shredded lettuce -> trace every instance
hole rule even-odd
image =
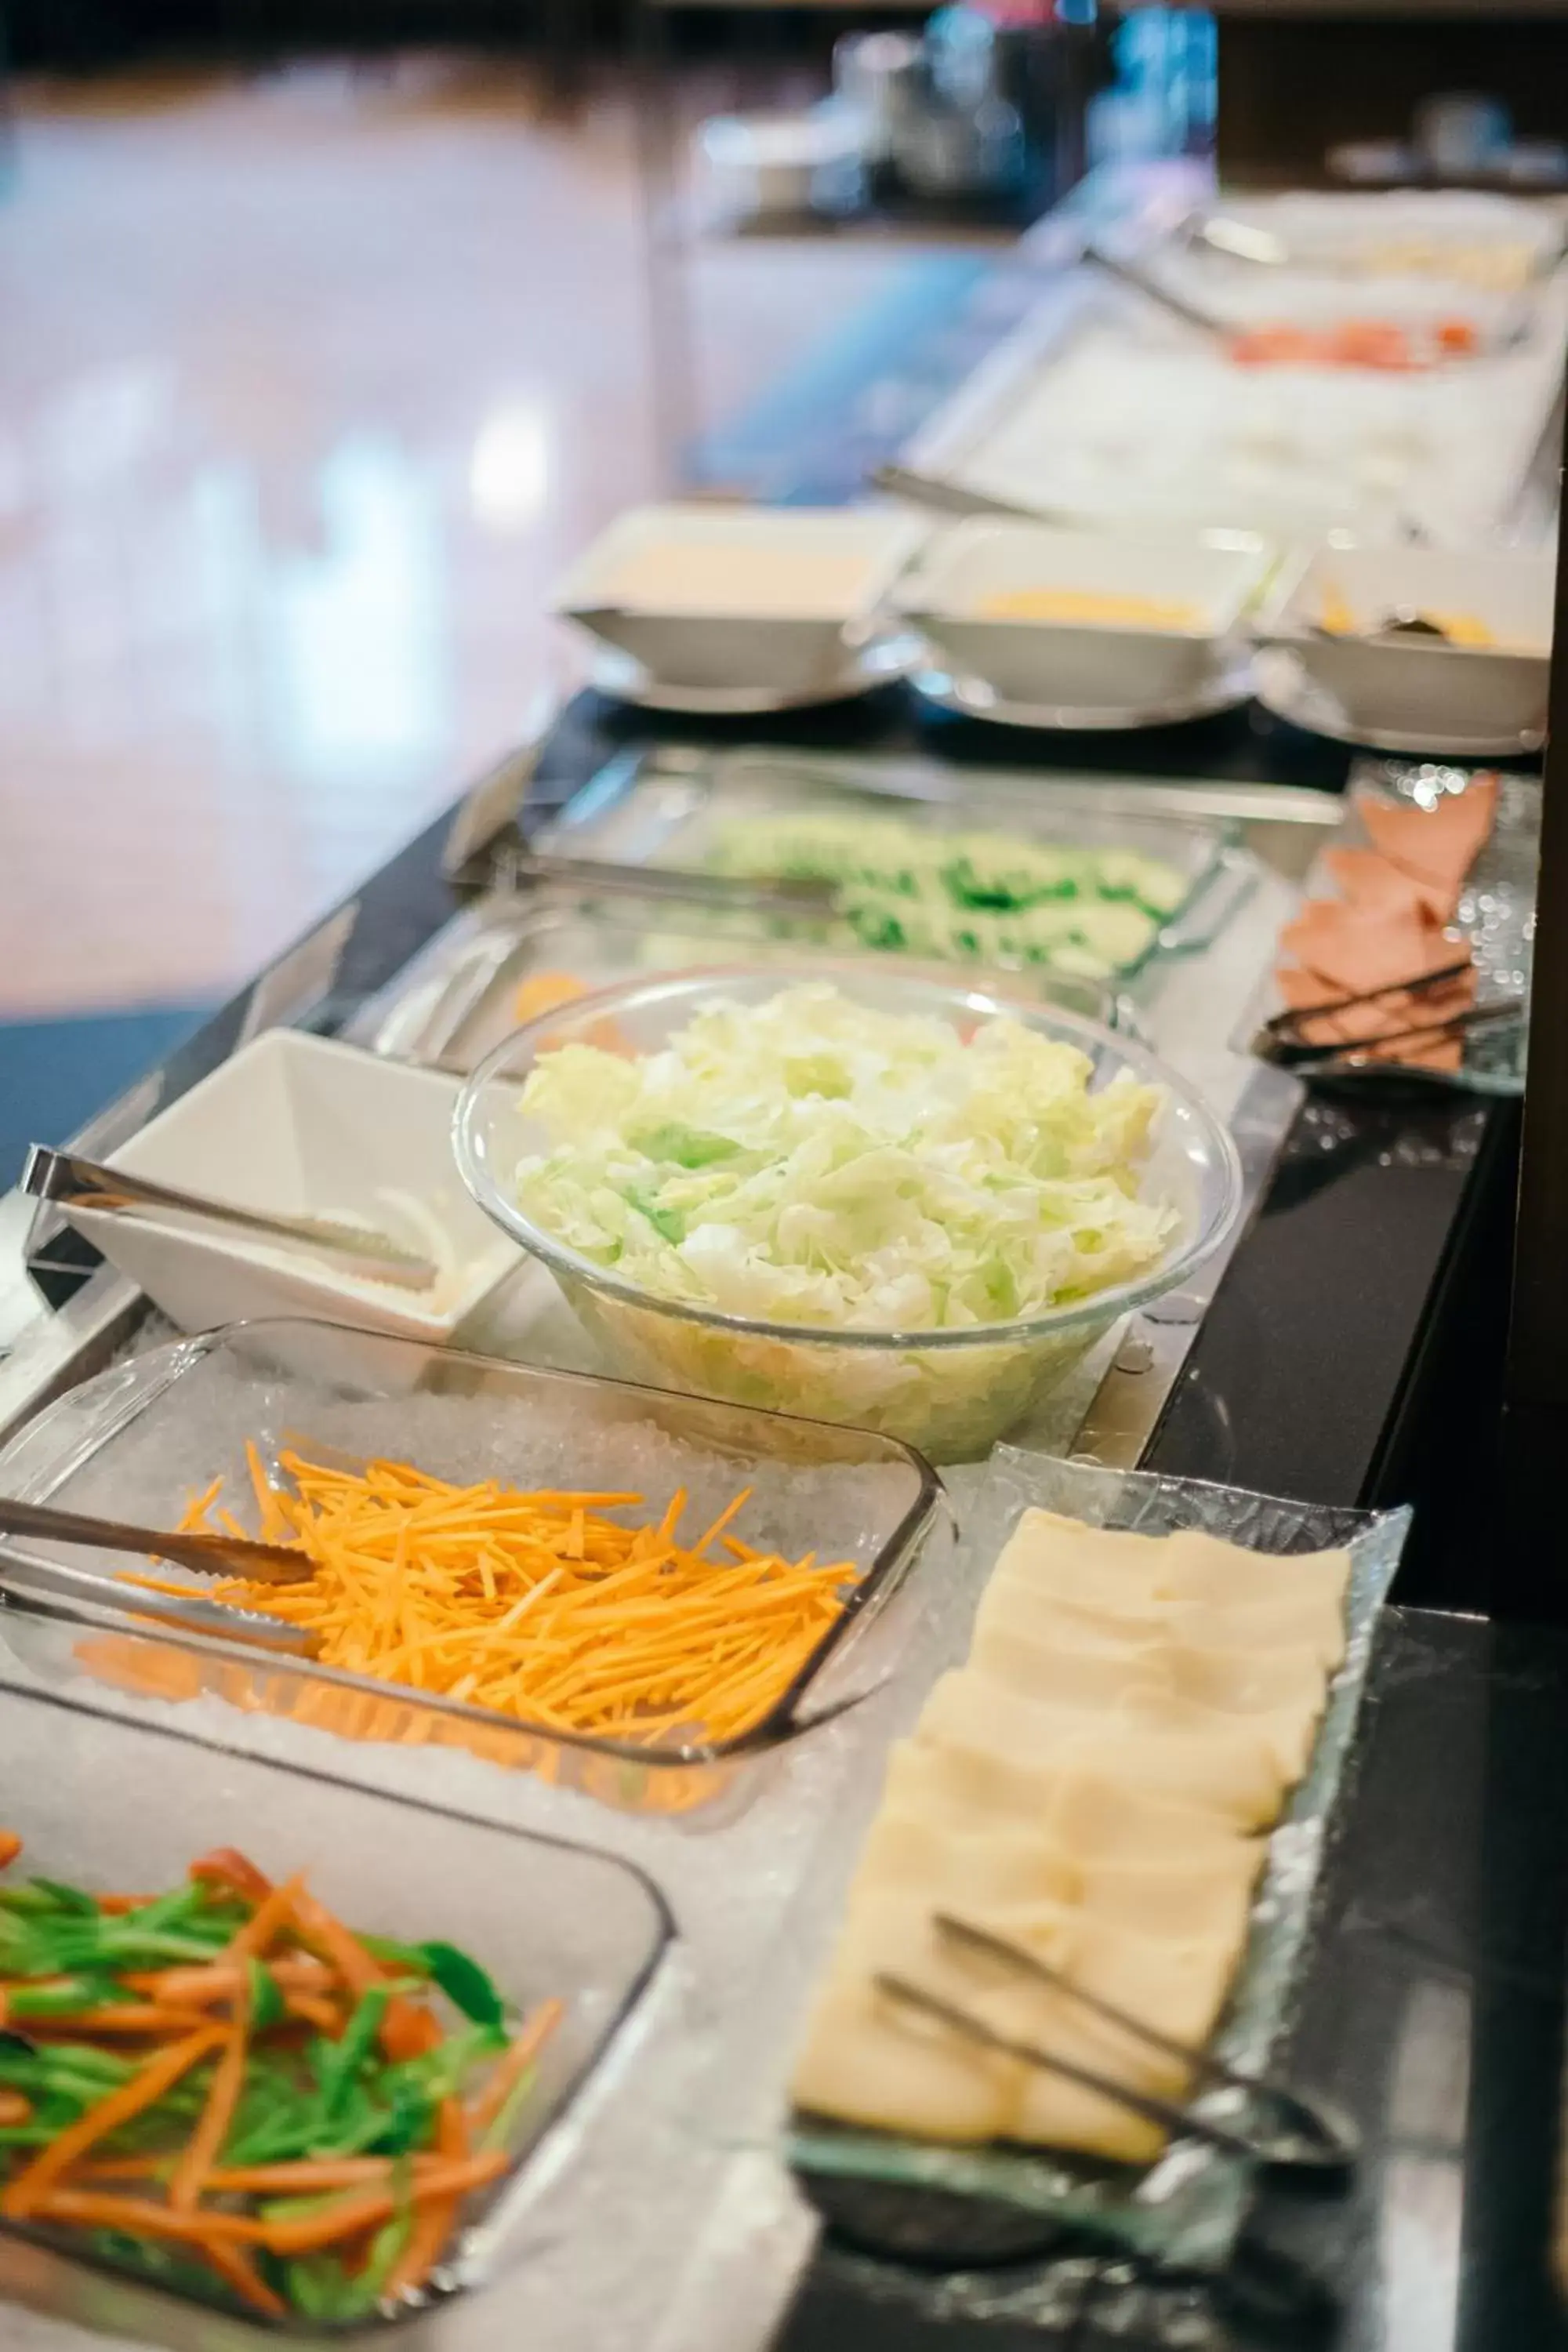
[[[541,1055],[522,1099],[550,1145],[517,1170],[519,1204],[541,1227],[584,1258],[654,1295],[759,1320],[837,1330],[923,1332],[1011,1324],[1083,1300],[1152,1270],[1167,1252],[1181,1219],[1172,1203],[1140,1198],[1140,1180],[1163,1092],[1123,1075],[1091,1092],[1092,1066],[1082,1053],[1006,1016],[982,1021],[966,1038],[943,1020],[875,1011],[820,982],[791,986],[754,1007],[717,1000],[655,1053],[633,1059],[578,1044]]]

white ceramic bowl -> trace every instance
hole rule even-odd
[[[73,1209],[71,1221],[179,1327],[190,1332],[260,1317],[292,1313],[443,1343],[521,1261],[521,1252],[473,1204],[452,1165],[448,1134],[460,1081],[297,1032],[275,1029],[248,1043],[112,1154],[109,1165],[247,1208],[324,1216],[372,1224],[427,1256],[438,1255],[443,1272],[428,1294],[374,1282],[299,1248],[138,1216]],[[416,1200],[424,1214],[409,1215],[398,1196]]]
[[[555,598],[555,610],[633,656],[659,684],[707,690],[731,688],[789,694],[831,686],[873,632],[891,585],[927,535],[924,522],[896,511],[736,509],[668,505],[633,509],[613,524],[571,571]]]
[[[1266,542],[1237,533],[1235,544],[1138,541],[1029,523],[976,519],[960,524],[933,541],[900,599],[907,614],[960,676],[981,680],[1007,702],[1111,710],[1154,706],[1201,695],[1236,655],[1243,615],[1267,579],[1275,557]],[[988,617],[984,609],[993,598],[1030,591],[1145,599],[1189,609],[1193,618],[1179,625]]]
[[[1352,723],[1370,735],[1428,736],[1434,740],[1537,736],[1545,726],[1552,629],[1555,562],[1550,553],[1521,551],[1457,551],[1419,547],[1321,549],[1312,554],[1272,606],[1263,633],[1289,648],[1310,679],[1334,697]],[[1403,610],[1477,619],[1497,638],[1496,647],[1471,647],[1418,636],[1374,640],[1319,635],[1313,626],[1336,602],[1345,604],[1360,628]]]

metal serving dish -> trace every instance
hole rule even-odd
[[[245,1446],[254,1440],[269,1469],[281,1448],[323,1446],[353,1458],[403,1458],[442,1476],[619,1491],[634,1475],[664,1500],[683,1486],[695,1520],[718,1515],[742,1483],[752,1488],[745,1526],[757,1542],[855,1560],[861,1572],[839,1616],[789,1687],[752,1730],[724,1742],[655,1746],[550,1731],[493,1711],[181,1626],[179,1601],[111,1581],[124,1557],[0,1540],[0,1645],[53,1676],[114,1686],[153,1704],[212,1701],[326,1729],[349,1741],[464,1748],[508,1769],[530,1770],[627,1811],[687,1815],[754,1790],[773,1758],[869,1687],[901,1613],[890,1609],[940,1509],[942,1487],[929,1465],[899,1441],[579,1374],[549,1371],[334,1326],[283,1320],[241,1325],[155,1349],[72,1391],[0,1454],[0,1493],[166,1526],[220,1473],[235,1516],[253,1519]],[[59,1624],[82,1629],[61,1643]]]
[[[469,1948],[521,2011],[552,1993],[567,2001],[566,2018],[541,2058],[537,2093],[521,2111],[510,2172],[497,2184],[449,2263],[452,2294],[489,2284],[518,2257],[536,2188],[571,2156],[585,2094],[612,2092],[631,2055],[625,2031],[674,1933],[669,1912],[653,1882],[626,1862],[577,1844],[485,1822],[440,1807],[356,1788],[48,1693],[0,1660],[0,1817],[26,1841],[13,1875],[35,1872],[96,1889],[155,1890],[180,1883],[192,1858],[216,1845],[239,1843],[270,1876],[305,1870],[312,1890],[355,1927],[409,1940],[437,1934]],[[57,2319],[189,2352],[276,2343],[278,2329],[192,2306],[168,2291],[69,2252],[16,2225],[0,2224],[0,2292]],[[359,2340],[393,2324],[441,2332],[440,2305],[430,2315],[354,2326]],[[321,2340],[321,2327],[302,2322],[287,2331],[293,2341]],[[0,2326],[7,2345],[26,2325],[14,2315]]]

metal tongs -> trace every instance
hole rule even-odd
[[[311,1562],[300,1551],[217,1531],[156,1530],[0,1496],[0,1548],[17,1538],[35,1538],[67,1546],[135,1553],[208,1576],[237,1576],[283,1586],[309,1580]],[[311,1655],[317,1643],[311,1632],[266,1613],[242,1610],[193,1590],[189,1594],[158,1591],[25,1554],[14,1562],[0,1557],[0,1591],[12,1582],[31,1597],[104,1605],[269,1651]]]
[[[101,1165],[72,1152],[33,1144],[24,1169],[20,1188],[33,1197],[52,1202],[67,1212],[76,1209],[131,1215],[142,1213],[236,1231],[249,1236],[306,1245],[352,1273],[405,1288],[429,1289],[437,1279],[438,1267],[384,1233],[370,1227],[310,1215],[276,1213],[247,1209]]]
[[[1494,1024],[1519,1022],[1522,1017],[1521,1003],[1512,998],[1470,1005],[1458,1011],[1352,1039],[1322,1041],[1308,1039],[1302,1033],[1307,1025],[1353,1008],[1399,997],[1416,998],[1441,991],[1474,970],[1469,956],[1428,973],[1283,1012],[1266,1021],[1249,1043],[1254,1056],[1306,1076],[1320,1072],[1376,1072],[1398,1067],[1373,1058],[1373,1049],[1405,1044],[1437,1045]]]
[[[994,2029],[972,2012],[895,1974],[879,1974],[874,1980],[879,1992],[946,2025],[979,2045],[1056,2074],[1182,2137],[1200,2138],[1226,2152],[1273,2167],[1318,2171],[1341,2171],[1355,2161],[1360,2137],[1351,2119],[1268,2078],[1247,2074],[1204,2051],[1194,2049],[1121,2009],[1037,1956],[980,1927],[947,1914],[936,1912],[931,1922],[941,1936],[1017,1975],[1025,1976],[1078,2001],[1130,2036],[1187,2068],[1199,2086],[1237,2094],[1250,2108],[1273,2111],[1275,2127],[1228,2122],[1131,2086]]]

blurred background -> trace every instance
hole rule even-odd
[[[1558,7],[1359,7],[1098,8],[1095,0],[991,0],[980,6],[668,7],[637,0],[0,0],[0,1104],[28,1095],[30,1124],[64,1130],[408,836],[575,680],[574,656],[545,615],[563,562],[624,505],[675,483],[775,497],[806,413],[833,415],[839,456],[900,438],[910,371],[880,384],[866,352],[923,347],[947,382],[975,355],[942,350],[963,296],[1096,167],[1180,153],[1296,183],[1342,168],[1345,143],[1396,142],[1434,87],[1492,92],[1511,136],[1549,164],[1566,26]]]

